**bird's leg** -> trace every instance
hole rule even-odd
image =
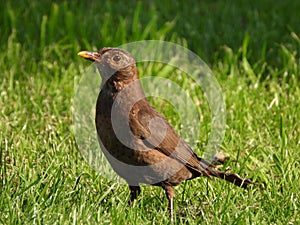
[[[165,191],[168,201],[168,208],[170,215],[171,222],[173,222],[173,199],[175,195],[175,193],[173,187],[165,184],[163,185],[162,186],[162,187]]]
[[[133,186],[129,185],[130,193],[130,201],[129,199],[128,205],[132,205],[130,204],[136,199],[139,194],[140,194],[141,190],[139,186]]]

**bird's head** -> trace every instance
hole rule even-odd
[[[88,51],[82,51],[77,54],[82,57],[91,61],[95,62],[99,70],[101,77],[106,80],[113,77],[118,80],[127,80],[125,79],[131,80],[137,77],[136,67],[136,63],[134,59],[129,52],[121,49],[115,48],[106,47],[94,52]]]

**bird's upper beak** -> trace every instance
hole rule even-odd
[[[99,59],[99,54],[98,52],[82,51],[77,54],[83,58],[87,59],[91,61],[98,61]]]

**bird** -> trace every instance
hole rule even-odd
[[[148,101],[142,88],[139,77],[135,59],[129,52],[123,49],[111,47],[104,47],[97,51],[81,51],[77,54],[83,58],[94,62],[99,72],[102,79],[96,105],[95,122],[99,144],[104,154],[115,172],[127,182],[129,187],[130,192],[129,205],[134,201],[141,192],[140,184],[148,184],[163,187],[168,201],[168,210],[172,221],[174,216],[173,209],[173,200],[175,195],[174,186],[178,185],[184,181],[203,176],[208,178],[215,177],[231,182],[235,185],[245,189],[251,184],[256,184],[250,179],[241,177],[237,174],[216,170],[210,162],[197,156],[190,146],[180,137],[170,124]]]

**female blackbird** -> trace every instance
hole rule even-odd
[[[210,163],[197,156],[186,142],[181,139],[165,118],[152,107],[147,100],[140,84],[135,59],[126,51],[121,49],[107,47],[95,52],[82,51],[77,54],[84,58],[95,62],[102,79],[101,88],[98,98],[96,108],[96,125],[100,146],[106,157],[117,174],[124,178],[129,185],[130,193],[130,203],[136,198],[140,191],[139,183],[143,183],[160,186],[164,189],[168,200],[168,207],[172,221],[173,215],[173,203],[174,191],[173,186],[177,185],[186,180],[192,179],[200,176],[204,176],[208,177],[212,176],[226,180],[240,187],[244,188],[253,183],[250,179],[242,178],[235,174],[218,171],[210,168]]]

